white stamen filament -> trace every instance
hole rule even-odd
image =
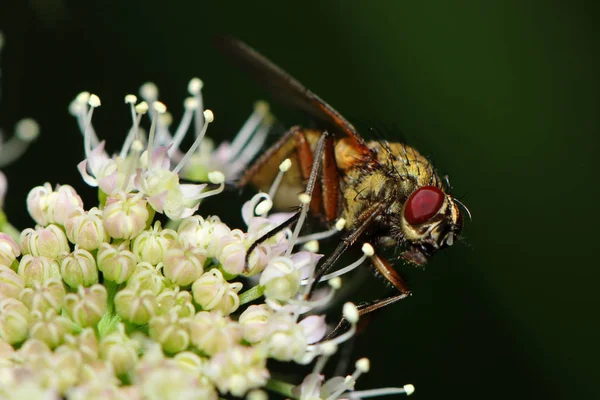
[[[311,196],[306,193],[302,193],[298,197],[301,203],[301,208],[300,215],[293,232],[292,236],[289,240],[289,246],[286,251],[285,255],[290,256],[292,252],[296,242],[299,236],[300,231],[305,220],[307,215],[311,200]]]
[[[311,252],[316,253],[319,251],[319,242],[316,240],[311,240],[307,242],[306,242],[303,247],[306,250]],[[300,237],[299,240],[301,239]]]
[[[201,193],[197,198],[198,200],[219,194],[224,190],[225,184],[225,177],[223,173],[219,171],[212,171],[208,173],[208,178],[211,183],[220,185],[216,189],[210,190],[206,192]]]
[[[152,120],[149,135],[147,151],[148,157],[148,168],[149,170],[153,168],[153,150],[155,134],[158,115],[166,112],[166,107],[164,104],[157,101],[155,101],[151,104],[153,105]]]
[[[214,115],[211,110],[206,109],[203,114],[206,122],[202,128],[201,133],[197,136],[195,141],[179,163],[172,172],[177,173],[181,170],[192,155],[196,150],[200,144],[203,138],[206,133],[208,126],[214,119]],[[197,114],[195,114],[195,115],[197,119]]]
[[[27,118],[18,122],[15,128],[15,134],[8,140],[0,145],[0,168],[11,163],[20,157],[25,152],[29,145],[39,134],[39,126],[33,119]]]
[[[274,198],[275,194],[277,191],[279,187],[284,174],[288,171],[291,166],[291,161],[288,157],[280,164],[279,169],[279,171],[274,181],[271,186],[269,191],[268,194],[270,198]]]
[[[353,391],[342,394],[342,397],[347,397],[350,399],[360,399],[374,397],[385,396],[397,394],[405,394],[409,397],[415,391],[414,386],[410,384],[406,384],[403,388],[383,388],[367,390],[357,391]]]
[[[172,141],[172,147],[168,151],[169,158],[178,150],[185,135],[188,131],[196,110],[198,103],[197,99],[193,97],[189,97],[184,102],[184,107],[185,109],[184,114],[174,135]]]
[[[247,146],[245,146],[254,132],[255,132],[263,119],[269,113],[269,107],[267,103],[263,101],[260,101],[255,103],[254,111],[249,118],[248,118],[231,144],[230,150],[230,154],[232,154],[232,159],[237,157],[239,152]]]
[[[92,104],[99,104],[99,98],[98,101],[91,101],[92,97],[93,96],[97,99],[96,95],[89,95],[88,103],[90,106],[85,119],[83,134],[84,132],[84,148],[86,159],[90,159],[92,149],[91,148],[92,143],[91,122],[92,117],[95,106]]]
[[[230,166],[231,164],[230,172],[232,176],[236,176],[241,170],[245,168],[249,163],[263,147],[269,132],[273,124],[273,118],[265,118],[264,123],[259,127],[258,131],[254,134],[249,142],[237,156],[230,156],[229,160]]]
[[[141,142],[136,139],[131,146],[131,157],[123,160],[126,164],[126,168],[121,188],[123,191],[127,191],[132,176],[138,165],[140,161],[140,156],[143,150],[143,146]]]
[[[363,263],[366,259],[374,254],[373,248],[369,243],[364,243],[362,248],[363,254],[360,258],[351,264],[345,267],[328,274],[324,275],[319,281],[320,282],[326,281],[333,278],[338,277],[347,273],[355,269]],[[306,285],[312,278],[312,277],[302,281],[301,284]]]
[[[141,123],[142,113],[137,113],[135,104],[130,101],[130,105],[132,120],[133,124],[125,140],[120,153],[119,152],[119,156],[124,159],[129,151],[133,142],[138,139],[139,127],[140,121]],[[127,95],[130,96],[136,97],[133,95]]]
[[[195,100],[196,101],[194,113],[195,118],[194,121],[195,133],[196,137],[205,135],[202,131],[205,125],[206,119],[209,119],[203,113],[202,117],[200,114],[204,108],[202,95],[201,91],[203,87],[203,82],[198,78],[193,78],[188,85],[188,90]]]

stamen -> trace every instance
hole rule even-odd
[[[290,159],[286,158],[279,166],[279,171],[273,183],[272,184],[268,194],[270,198],[274,198],[275,195],[283,177],[284,173],[288,171],[292,164]]]
[[[255,214],[259,216],[264,216],[271,210],[273,206],[273,202],[272,202],[269,197],[258,204],[255,209]]]
[[[306,242],[303,247],[306,250],[311,252],[316,253],[319,251],[319,242],[316,240],[311,240],[307,242]],[[298,242],[302,239],[300,238],[299,238]]]
[[[158,96],[158,90],[157,86],[153,83],[152,82],[148,82],[143,84],[140,88],[140,93],[141,97],[149,103],[151,103],[157,100]]]
[[[314,240],[322,240],[333,236],[344,229],[346,222],[345,218],[341,218],[336,221],[335,226],[330,229],[326,231],[312,234],[299,237],[295,244],[298,244]]]
[[[232,158],[236,158],[238,154],[245,146],[245,145],[256,130],[265,116],[269,113],[269,104],[263,101],[257,101],[254,106],[254,111],[244,124],[236,136],[231,144],[230,150],[230,154],[232,154]]]
[[[131,148],[131,157],[125,161],[127,167],[125,172],[121,188],[123,191],[127,192],[128,186],[134,171],[135,171],[140,161],[140,156],[143,150],[143,144],[137,139],[132,142]]]
[[[166,106],[162,103],[158,101],[154,101],[152,104],[153,108],[153,116],[151,124],[149,136],[147,149],[148,157],[148,169],[153,169],[153,152],[154,140],[156,128],[156,123],[159,114],[163,114],[167,110]]]
[[[360,399],[374,397],[385,396],[397,394],[405,394],[409,396],[416,390],[412,384],[408,384],[401,388],[383,388],[367,390],[357,391],[353,391],[342,394],[342,397],[347,397],[350,399]]]
[[[130,104],[130,110],[133,124],[132,125],[125,140],[119,155],[124,160],[128,153],[133,142],[138,139],[139,127],[142,115],[147,112],[147,103],[143,102],[136,106],[135,103],[137,100],[137,96],[130,94],[125,97],[125,103]],[[144,112],[138,112],[138,106],[142,106],[140,111]]]
[[[229,157],[230,169],[231,176],[236,176],[239,172],[246,167],[249,163],[263,147],[268,134],[272,127],[274,120],[269,114],[264,119],[262,125],[261,125],[248,143],[238,155]]]
[[[374,254],[374,250],[372,246],[368,243],[364,243],[361,249],[363,254],[358,260],[347,266],[331,273],[325,275],[318,281],[321,282],[340,276],[349,272],[361,265],[366,259]],[[306,285],[312,279],[306,279],[301,282],[302,285]]]
[[[300,215],[293,232],[292,236],[289,241],[289,246],[286,251],[286,256],[290,256],[293,250],[293,248],[298,238],[301,229],[308,212],[308,210],[311,200],[311,196],[306,193],[301,193],[298,197],[301,204],[301,208]]]
[[[84,96],[88,95],[88,103],[90,107],[87,114],[85,123],[84,128],[84,147],[86,158],[90,159],[92,149],[91,148],[92,135],[91,132],[91,121],[94,109],[100,106],[100,100],[97,95],[86,93],[88,92],[83,92],[77,97]]]
[[[177,129],[174,134],[172,142],[172,146],[168,152],[170,158],[174,152],[178,150],[180,145],[188,130],[193,118],[195,110],[197,109],[199,103],[197,99],[193,97],[189,97],[185,99],[184,104],[185,111],[183,116]]]
[[[193,97],[196,101],[196,106],[194,111],[195,121],[195,133],[196,137],[202,134],[203,136],[202,129],[204,126],[204,121],[199,116],[200,113],[204,108],[202,95],[201,90],[203,87],[203,81],[198,78],[192,78],[188,84],[188,89],[189,93],[193,95]],[[204,119],[207,117],[203,115]]]
[[[39,126],[33,119],[27,118],[18,122],[15,127],[15,134],[8,140],[0,145],[0,167],[10,164],[24,153],[31,142],[39,136]]]
[[[309,345],[307,348],[308,351],[313,351],[322,353],[322,347],[327,343],[331,343],[337,346],[342,343],[350,339],[356,332],[356,325],[358,321],[359,317],[359,313],[357,307],[353,303],[349,302],[344,304],[342,311],[344,317],[351,325],[350,329],[341,335],[334,338],[330,340],[313,345]]]
[[[217,188],[206,192],[201,193],[197,198],[198,200],[212,196],[220,193],[224,190],[225,184],[224,185],[225,180],[225,176],[222,172],[218,171],[212,171],[208,173],[208,178],[211,183],[220,185]]]
[[[203,113],[206,124],[203,126],[202,131],[198,136],[190,148],[179,163],[173,170],[174,173],[178,173],[196,150],[200,144],[207,130],[208,125],[214,121],[214,115],[212,111],[207,109]]]

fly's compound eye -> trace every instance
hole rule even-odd
[[[407,222],[412,225],[419,225],[429,220],[437,214],[442,206],[444,201],[445,195],[439,188],[432,186],[426,186],[420,188],[411,194],[407,200],[404,212],[404,216]]]

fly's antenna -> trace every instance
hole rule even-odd
[[[466,206],[466,205],[461,202],[461,201],[456,198],[453,198],[453,200],[461,206],[466,212],[468,216],[470,221],[472,222],[472,216],[470,211]]]

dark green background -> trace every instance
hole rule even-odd
[[[6,212],[22,225],[30,223],[23,211],[27,189],[47,181],[73,184],[84,190],[74,165],[83,158],[81,140],[65,107],[81,89],[96,92],[104,102],[95,119],[96,129],[116,147],[128,128],[128,115],[122,103],[124,94],[134,92],[147,79],[158,83],[164,100],[177,117],[189,77],[200,76],[205,82],[205,103],[215,111],[216,121],[208,135],[220,138],[230,138],[250,112],[251,102],[265,94],[209,46],[212,34],[231,33],[258,48],[351,119],[397,125],[407,141],[432,158],[439,169],[450,176],[458,196],[468,205],[475,218],[464,229],[465,241],[435,257],[424,272],[410,272],[413,297],[388,309],[357,343],[355,356],[370,356],[373,370],[359,382],[359,388],[415,383],[417,399],[461,398],[466,399],[536,398],[589,399],[599,395],[597,283],[600,278],[598,262],[598,163],[592,161],[598,150],[600,90],[596,10],[593,2],[507,1],[433,1],[225,2],[103,1],[5,0],[0,5],[0,26],[8,41],[2,56],[3,90],[0,120],[5,131],[24,115],[38,119],[44,134],[22,161],[4,169],[10,181]],[[370,279],[373,292],[382,288],[377,281]],[[300,122],[291,117],[282,121],[289,125]]]

